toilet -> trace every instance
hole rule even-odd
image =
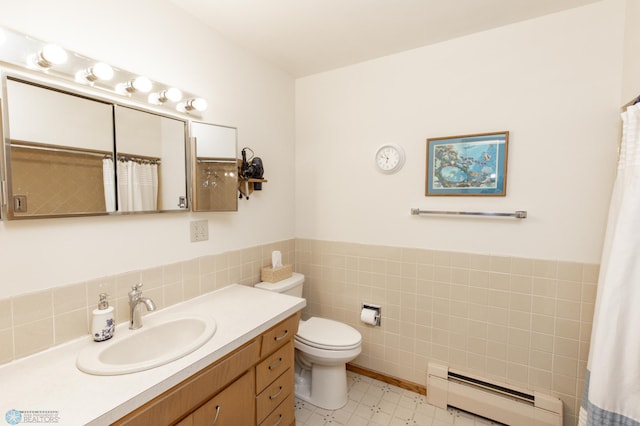
[[[346,364],[356,358],[361,352],[361,334],[353,327],[337,321],[316,317],[300,321],[298,332],[294,338],[295,356],[295,396],[313,405],[324,409],[333,410],[343,407],[348,402],[347,391]],[[262,282],[255,285],[256,288],[301,297],[304,280],[304,275],[294,272],[291,277],[274,283]]]

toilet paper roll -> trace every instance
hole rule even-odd
[[[361,321],[367,324],[373,325],[377,325],[377,311],[372,309],[363,308],[361,312]]]

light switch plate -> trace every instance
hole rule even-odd
[[[208,220],[200,220],[196,221],[190,221],[190,236],[191,242],[205,241],[209,239],[208,228]]]

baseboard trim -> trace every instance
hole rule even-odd
[[[349,363],[347,363],[346,368],[349,371],[387,383],[422,395],[426,395],[426,386],[421,385],[408,381],[374,371],[367,368]]]

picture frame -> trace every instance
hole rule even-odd
[[[509,131],[484,133],[456,136],[432,138],[427,139],[425,196],[506,196],[508,147]]]

